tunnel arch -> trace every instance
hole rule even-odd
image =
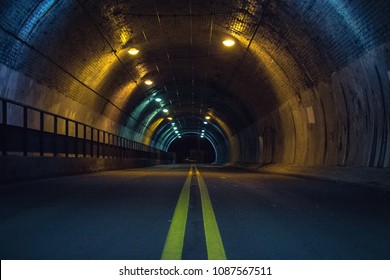
[[[219,157],[226,163],[245,164],[263,164],[274,163],[299,166],[355,166],[390,167],[389,107],[390,103],[389,19],[390,5],[387,1],[340,0],[299,2],[286,0],[210,1],[199,1],[189,4],[166,1],[37,1],[2,1],[0,33],[1,46],[1,96],[56,113],[100,128],[163,150],[173,135],[164,132],[165,116],[161,107],[150,99],[160,95],[166,98],[166,104],[183,122],[203,117],[208,107],[213,108],[217,129],[210,136],[216,149],[227,154]],[[221,42],[226,38],[232,38],[236,43],[232,48],[225,48]],[[140,55],[132,57],[127,51],[133,47],[139,48]],[[193,132],[200,128],[193,124],[181,128]],[[155,81],[152,87],[143,84],[147,78]]]

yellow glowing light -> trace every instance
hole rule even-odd
[[[228,47],[230,47],[234,45],[235,45],[235,41],[230,39],[227,39],[223,41],[223,44]]]
[[[171,121],[172,120],[174,119],[171,117],[166,118]]]
[[[148,85],[152,85],[153,83],[153,81],[148,79],[148,80],[145,81],[145,84]]]
[[[210,116],[206,116],[205,119],[210,120],[212,118]]]
[[[132,55],[137,55],[139,52],[139,50],[135,48],[130,48],[128,51],[129,54]]]

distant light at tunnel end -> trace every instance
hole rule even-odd
[[[132,55],[137,55],[139,52],[139,50],[135,48],[130,48],[128,51],[129,54]]]
[[[235,45],[235,41],[231,39],[227,39],[223,41],[223,44],[228,47],[233,47],[231,46]]]

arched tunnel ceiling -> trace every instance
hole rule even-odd
[[[202,120],[208,113],[218,135],[212,137],[225,141],[274,111],[288,100],[300,100],[300,92],[314,86],[364,53],[389,39],[386,25],[389,8],[385,1],[348,1],[340,0],[318,1],[266,0],[224,1],[195,0],[185,1],[153,0],[72,0],[48,0],[36,1],[8,0],[1,3],[1,34],[3,63],[30,76],[36,81],[53,89],[139,134],[138,140],[162,148],[174,134],[161,138],[170,127],[166,117],[172,117],[183,131],[198,132],[201,128]],[[237,43],[228,49],[221,43],[228,37]],[[371,11],[375,11],[377,17],[384,18],[371,23],[368,17]],[[360,31],[370,25],[373,30],[364,36]],[[130,48],[139,48],[139,53],[133,56],[128,53]],[[144,84],[146,78],[155,82],[150,87]],[[162,105],[154,99],[161,98]],[[161,112],[166,107],[170,113]]]

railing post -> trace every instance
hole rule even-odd
[[[7,103],[4,99],[2,102],[2,129],[3,131],[1,139],[2,145],[2,155],[7,155]]]
[[[23,155],[26,156],[27,156],[28,148],[28,138],[27,140],[28,134],[28,111],[27,107],[23,107]]]
[[[102,151],[102,155],[104,159],[106,155],[106,132],[103,132],[103,140]]]
[[[111,138],[111,133],[108,133],[108,142],[109,152],[108,157],[109,159],[112,158],[112,147],[111,142],[112,136]]]
[[[120,157],[123,158],[124,156],[124,149],[123,151],[124,145],[124,141],[122,140],[124,140],[120,135],[119,137],[119,141]]]
[[[98,128],[97,133],[97,158],[101,157],[100,156],[100,142],[99,144],[100,140],[100,131]]]
[[[65,119],[65,156],[68,157],[69,155],[69,120],[67,119]]]
[[[124,158],[126,157],[125,142],[125,140],[122,136],[121,139],[121,151],[122,149],[121,157]]]
[[[118,137],[115,135],[114,135],[112,140],[114,145],[114,158],[118,158]]]
[[[44,112],[40,111],[40,156],[43,157],[44,155]]]
[[[85,158],[87,154],[86,151],[86,144],[87,138],[86,136],[87,128],[85,124],[83,124],[83,137],[84,135],[83,142],[83,148],[82,146],[83,152],[83,157]]]
[[[74,152],[76,159],[78,156],[78,122],[75,122],[75,132],[74,147]]]
[[[91,126],[91,135],[90,150],[90,155],[92,159],[94,154],[93,151],[94,133],[94,130]]]
[[[54,119],[54,130],[53,134],[54,132],[53,139],[53,156],[56,157],[58,156],[57,144],[58,130],[58,118],[55,114]]]

